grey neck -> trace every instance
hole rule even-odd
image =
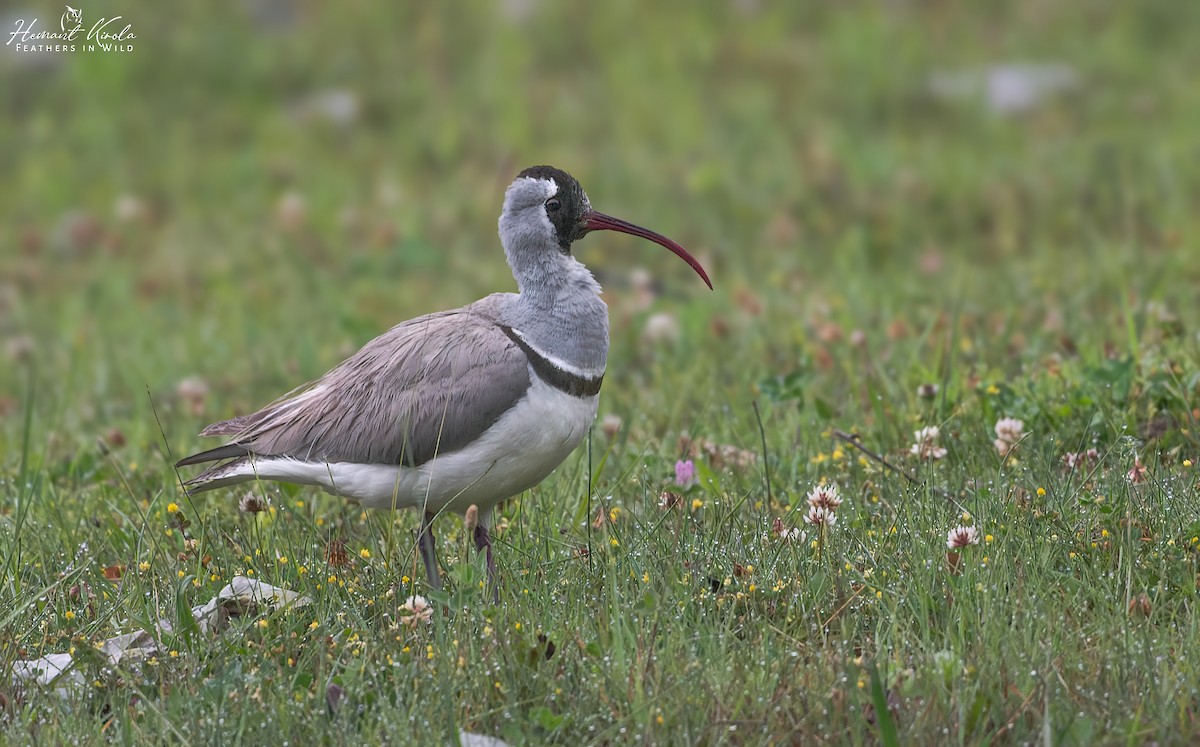
[[[504,314],[506,323],[523,334],[526,340],[544,353],[580,370],[595,372],[604,372],[609,342],[607,306],[600,297],[601,287],[584,265],[541,236],[519,231],[506,231],[502,220],[501,235],[508,261],[518,284],[519,294]]]

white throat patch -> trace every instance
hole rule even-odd
[[[553,179],[541,179],[533,177],[525,177],[525,180],[542,186],[544,193],[542,197],[543,202],[556,195],[559,189],[558,185]]]
[[[545,207],[544,202],[557,194],[559,187],[555,181],[548,179],[537,179],[530,177],[528,179],[543,186],[544,190],[543,203],[540,209],[540,215],[541,221],[548,236],[553,237],[557,235],[557,231],[551,222]]]

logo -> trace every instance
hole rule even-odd
[[[133,40],[137,38],[131,24],[124,22],[123,16],[102,17],[85,29],[83,9],[65,5],[65,11],[60,18],[60,27],[58,31],[39,29],[37,17],[31,20],[19,19],[14,22],[14,29],[8,33],[7,46],[21,53],[93,53],[132,52],[134,48]]]
[[[78,25],[82,25],[82,10],[73,8],[68,5],[65,12],[60,20],[60,26],[63,31],[67,31],[69,27],[68,24]]]

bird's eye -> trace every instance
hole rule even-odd
[[[556,198],[551,198],[545,202],[545,207],[548,212],[556,212],[561,206],[560,201]]]

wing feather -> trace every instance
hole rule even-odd
[[[225,446],[182,459],[179,466],[235,456],[284,456],[310,461],[421,465],[439,454],[460,450],[483,433],[524,396],[531,384],[527,356],[499,328],[488,306],[489,298],[461,309],[425,316],[400,324],[364,346],[357,353],[313,383],[255,413],[212,424],[201,434],[232,436]]]

